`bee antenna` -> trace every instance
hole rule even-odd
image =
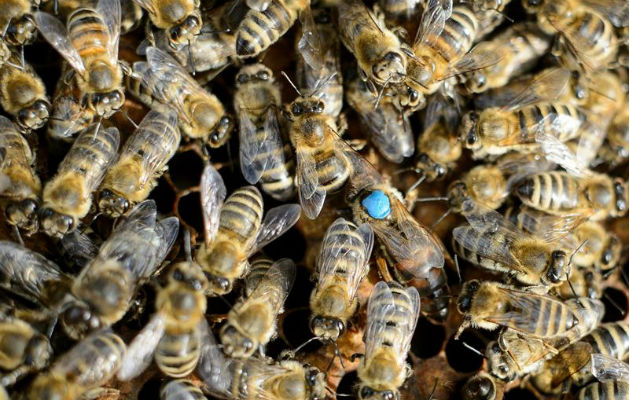
[[[121,114],[134,126],[134,129],[138,129],[138,125],[129,115],[126,110],[120,109]]]
[[[574,250],[569,259],[569,265],[571,265],[573,261],[573,258],[576,254],[578,252],[586,245],[589,239],[586,239]]]
[[[396,170],[391,174],[394,175],[399,175],[406,172],[410,172],[412,171],[417,173],[421,173],[422,172],[419,168],[413,167],[406,167],[408,168],[403,168]]]
[[[421,175],[406,191],[407,194],[411,192],[419,186],[426,178],[426,174],[421,170],[417,168],[411,169],[411,170],[422,174]]]
[[[300,97],[302,97],[302,93],[300,91],[292,81],[287,74],[283,71],[281,71],[281,73],[297,93]]]
[[[442,214],[438,220],[433,223],[431,227],[432,229],[439,225],[452,211],[452,210],[450,207],[446,212]],[[461,281],[461,275],[460,277],[460,283]],[[458,271],[458,276],[459,274],[459,269]]]
[[[382,98],[384,92],[388,84],[391,79],[391,76],[389,76],[383,85],[378,95],[374,105],[374,110],[376,110]]]
[[[191,72],[192,76],[194,76],[196,75],[196,71],[194,59],[192,55],[191,45],[191,41],[192,40],[188,39],[188,56],[190,60],[190,66],[192,71]]]
[[[473,352],[485,359],[487,359],[487,357],[485,355],[475,348],[466,343],[467,342],[462,341],[462,345]]]
[[[429,197],[419,198],[414,201],[416,202],[423,202],[442,201],[449,201],[449,198],[446,196],[432,196],[434,197]]]
[[[334,73],[327,77],[326,79],[322,80],[318,80],[318,81],[313,90],[309,95],[309,97],[314,95],[319,91],[334,78],[337,76],[337,72],[334,72]]]
[[[603,294],[603,297],[607,299],[611,304],[614,307],[619,311],[621,315],[624,315],[625,314],[625,310],[621,308],[619,304],[608,294],[605,291]]]
[[[508,21],[512,23],[515,21],[506,14],[499,10],[495,8],[489,10],[496,12]]]
[[[573,285],[570,280],[569,273],[568,271],[566,274],[567,282],[574,296],[577,300],[578,304],[583,308],[585,309],[586,308],[579,298],[579,297],[574,288]]]
[[[184,231],[184,248],[187,262],[192,262],[192,258],[191,253],[192,255],[191,246],[191,238],[190,231],[187,227]]]
[[[295,354],[298,352],[307,345],[312,342],[316,340],[319,340],[319,337],[316,337],[316,336],[309,339],[300,345],[295,349],[290,352],[294,354]]]
[[[83,235],[87,229],[91,226],[98,217],[102,215],[102,211],[101,213],[100,211],[94,215],[87,224],[84,224],[84,228],[81,232]]]
[[[455,252],[454,256],[454,260],[458,277],[460,284],[462,281],[462,279],[459,264],[458,260],[458,256]]]
[[[339,393],[335,393],[335,396],[338,397],[354,397],[354,395],[350,394]]]

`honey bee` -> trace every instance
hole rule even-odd
[[[399,389],[412,371],[406,361],[412,338],[420,312],[420,296],[415,288],[404,288],[398,284],[393,282],[389,284],[381,281],[375,285],[368,301],[367,316],[367,325],[364,338],[365,346],[365,355],[361,358],[357,372],[360,383],[358,387],[358,399],[394,399],[399,397]]]
[[[9,224],[25,231],[30,235],[38,230],[38,223],[37,212],[41,190],[41,182],[34,169],[35,155],[26,139],[19,133],[17,127],[4,116],[0,116],[0,174],[8,178],[8,185],[2,191],[4,213]]]
[[[22,130],[27,131],[39,129],[45,125],[49,117],[50,103],[47,97],[44,84],[31,65],[26,63],[19,67],[14,63],[17,62],[14,55],[8,63],[4,63],[0,68],[0,104],[5,112],[9,114],[15,118],[17,124]]]
[[[191,139],[200,139],[212,147],[220,147],[229,139],[229,135],[232,129],[232,120],[226,113],[222,104],[217,97],[203,89],[183,68],[180,64],[165,52],[155,47],[150,47],[146,50],[147,62],[136,62],[133,66],[133,73],[134,79],[129,81],[128,90],[148,106],[159,111],[164,111],[168,105],[177,111],[180,131]]]
[[[153,358],[161,371],[169,377],[181,378],[190,374],[197,365],[201,349],[201,331],[199,327],[205,324],[206,297],[207,281],[200,267],[192,261],[176,263],[168,274],[166,286],[159,290],[156,300],[156,313],[131,343],[125,356],[123,367],[118,373],[118,378],[122,380],[129,380],[134,378],[146,369]]]
[[[46,310],[55,310],[67,293],[72,282],[72,278],[64,273],[58,265],[43,256],[16,243],[8,241],[0,241],[0,286],[9,292],[42,307]]]
[[[271,265],[271,261],[256,264],[258,271],[252,268],[251,272],[254,276],[263,274],[253,286],[246,280],[248,294],[237,302],[228,313],[226,324],[221,328],[220,337],[226,355],[235,358],[248,358],[258,349],[262,355],[264,346],[276,335],[276,327],[277,317],[283,310],[284,302],[289,293],[295,278],[295,264],[289,259],[281,259]]]
[[[599,354],[591,354],[591,361],[590,365],[592,376],[598,380],[579,390],[578,395],[578,399],[591,400],[598,400],[602,398],[619,399],[624,399],[628,398],[628,363],[617,359]]]
[[[121,14],[120,0],[100,0],[95,8],[89,7],[78,8],[69,15],[66,28],[58,19],[49,14],[42,12],[35,13],[36,25],[46,40],[57,50],[73,69],[76,75],[76,82],[83,96],[83,102],[100,117],[107,118],[122,107],[125,99],[123,85],[123,66],[118,60],[118,48],[120,32]]]
[[[484,68],[464,73],[465,87],[468,93],[480,93],[488,90],[505,86],[513,77],[517,77],[534,66],[541,57],[546,54],[551,44],[551,38],[539,29],[535,22],[523,22],[510,26],[491,40],[484,41],[474,48],[470,53],[487,54],[498,54],[498,62]]]
[[[159,177],[167,169],[166,164],[177,150],[180,140],[180,136],[177,124],[177,115],[170,109],[168,113],[150,111],[144,118],[136,130],[127,140],[116,163],[108,170],[99,189],[98,200],[99,210],[109,217],[116,218],[124,214],[129,208],[146,199],[151,191],[155,186]]]
[[[12,46],[23,46],[32,43],[35,39],[37,33],[37,29],[33,17],[32,13],[40,4],[40,0],[14,0],[3,2],[0,13],[0,26],[2,30],[2,40]]]
[[[350,52],[354,54],[358,64],[359,74],[363,81],[367,81],[369,90],[373,93],[377,92],[375,85],[386,87],[389,84],[399,83],[404,79],[407,68],[407,54],[409,50],[402,45],[397,35],[386,27],[384,20],[384,15],[373,13],[359,0],[338,2],[338,21],[339,33],[342,42]]]
[[[177,379],[171,381],[164,385],[162,387],[160,391],[160,400],[205,400],[206,398],[200,388],[196,386],[188,379]]]
[[[73,297],[64,304],[61,322],[64,329],[69,336],[75,338],[82,337],[85,333],[105,326],[109,326],[118,321],[124,316],[140,284],[150,278],[160,265],[172,246],[177,235],[179,226],[177,218],[173,217],[157,220],[156,207],[154,200],[148,200],[139,204],[131,210],[124,221],[119,224],[100,248],[97,256],[85,267],[74,281],[71,290]]]
[[[629,136],[629,127],[628,122],[629,118],[628,109],[630,106],[627,101],[616,114],[608,127],[604,141],[598,153],[598,162],[603,162],[611,168],[624,163],[628,160]]]
[[[566,87],[570,75],[568,71],[561,69],[552,69],[547,73],[537,78],[529,87],[514,98],[506,106],[499,108],[489,108],[480,112],[472,111],[464,115],[460,128],[460,139],[466,148],[472,150],[474,159],[482,158],[488,155],[500,155],[513,150],[525,153],[534,152],[541,148],[540,139],[542,135],[556,140],[561,143],[576,138],[586,129],[593,126],[587,122],[587,116],[577,107],[561,102],[538,102],[542,100],[555,98],[557,93],[562,93]]]
[[[457,301],[457,309],[464,317],[464,321],[458,331],[457,337],[469,326],[490,330],[503,327],[534,339],[552,340],[556,338],[580,336],[574,332],[583,333],[583,324],[579,323],[586,319],[591,320],[598,315],[603,315],[603,305],[599,300],[580,298],[573,302],[563,302],[547,295],[537,294],[531,291],[521,290],[495,282],[472,280],[464,283]],[[540,316],[550,316],[544,319]]]
[[[325,376],[322,372],[308,364],[303,364],[295,360],[288,359],[277,362],[272,360],[253,357],[241,360],[227,357],[223,354],[212,333],[209,329],[204,329],[203,346],[197,372],[204,384],[203,390],[219,398],[226,399],[248,400],[263,399],[322,400],[326,398]]]
[[[170,46],[175,49],[179,48],[184,44],[189,44],[194,40],[196,35],[200,32],[202,25],[202,17],[199,9],[200,5],[199,0],[176,0],[165,2],[154,0],[132,0],[147,12],[153,25],[160,29],[165,30]]]
[[[13,385],[25,375],[29,373],[41,370],[47,366],[52,357],[52,349],[46,336],[40,333],[27,323],[19,319],[6,316],[0,316],[0,368],[5,371],[0,378],[0,383],[4,388]]]
[[[621,379],[609,379],[611,380],[598,381],[594,382],[579,390],[576,397],[580,400],[593,400],[616,399],[627,399],[627,394],[630,389],[629,382]]]
[[[94,131],[99,129],[94,125],[88,129],[84,130],[75,141],[58,168],[57,174],[44,185],[43,196],[43,203],[40,209],[39,218],[41,228],[47,235],[59,238],[75,229],[80,220],[89,213],[92,202],[92,194],[100,184],[108,168],[114,161],[116,157],[120,139],[118,130],[113,127],[102,130],[96,135]]]
[[[311,314],[310,321],[311,332],[320,339],[336,341],[347,328],[348,322],[358,309],[359,305],[356,295],[359,285],[368,272],[368,262],[371,254],[373,243],[373,233],[369,225],[365,224],[358,227],[342,218],[338,218],[330,226],[325,234],[317,261],[317,273],[318,279],[315,289],[311,292],[310,303]]]
[[[490,375],[482,371],[472,376],[467,380],[462,389],[462,398],[465,400],[493,400],[498,399],[503,392],[501,385]]]
[[[599,220],[610,217],[624,216],[628,209],[628,184],[620,178],[612,178],[606,175],[593,173],[583,177],[577,177],[567,172],[559,171],[551,171],[532,174],[523,179],[514,186],[514,193],[526,206],[552,214],[559,215],[592,212],[591,220]]]
[[[203,172],[200,185],[205,237],[205,241],[196,252],[196,260],[204,271],[209,282],[207,295],[222,295],[231,291],[234,281],[242,277],[248,269],[247,258],[283,234],[296,223],[300,215],[300,207],[296,204],[288,204],[276,207],[268,211],[263,221],[263,200],[259,190],[252,186],[248,186],[238,189],[223,202],[226,195],[226,189],[221,177],[214,167],[207,165]]]
[[[318,97],[324,101],[325,107],[325,113],[334,118],[339,117],[343,104],[343,91],[341,66],[339,57],[340,53],[340,44],[333,18],[333,10],[326,8],[317,8],[311,11],[308,7],[300,13],[301,31],[295,46],[298,54],[296,70],[297,78],[297,86],[302,93],[317,93]]]
[[[373,95],[368,89],[366,83],[358,79],[353,79],[346,86],[346,98],[348,103],[358,114],[367,135],[383,157],[394,163],[402,163],[405,157],[410,157],[414,151],[414,139],[408,115],[399,111],[392,102],[390,97],[384,97],[379,103],[378,107],[374,109],[373,100]]]
[[[325,105],[324,101],[314,96],[304,96],[300,95],[286,108],[286,115],[291,124],[290,133],[290,139],[296,154],[296,183],[301,206],[306,216],[311,219],[315,219],[319,214],[323,206],[327,194],[338,190],[344,185],[350,174],[352,167],[349,160],[344,151],[344,143],[339,137],[334,119],[325,113]]]
[[[94,333],[79,342],[71,349],[56,360],[48,371],[37,376],[31,384],[25,398],[32,400],[51,398],[66,400],[76,399],[89,390],[98,387],[109,380],[122,365],[122,360],[126,350],[126,346],[122,339],[110,330],[103,330]]]
[[[290,158],[290,144],[283,144],[277,112],[281,103],[280,90],[270,69],[262,64],[245,65],[236,76],[237,91],[234,96],[234,108],[239,118],[239,137],[241,170],[245,178],[251,185],[261,181],[262,190],[277,200],[286,200],[293,196],[294,192],[293,178],[290,173],[293,164]]]
[[[299,13],[309,5],[309,1],[305,0],[271,0],[264,11],[260,11],[255,9],[251,9],[246,13],[236,31],[236,52],[238,57],[243,58],[254,57],[266,50],[290,29],[297,19]]]

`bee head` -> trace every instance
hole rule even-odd
[[[567,260],[567,256],[565,252],[561,250],[556,250],[551,253],[551,255],[548,268],[546,273],[546,277],[547,281],[553,284],[558,283],[567,277],[570,272],[571,268],[570,264]]]
[[[475,296],[481,285],[478,280],[472,280],[465,282],[463,286],[457,301],[457,305],[458,311],[462,314],[466,314],[470,312],[472,307],[472,303]]]
[[[271,70],[263,64],[258,63],[242,67],[236,77],[236,83],[237,87],[243,84],[247,83],[251,81],[255,81],[262,82],[273,81],[273,74]]]
[[[619,260],[621,252],[621,242],[618,237],[614,235],[610,235],[608,240],[601,254],[598,266],[604,275],[606,275],[606,272],[611,270],[616,267],[616,265]]]
[[[496,398],[496,387],[495,383],[491,377],[485,374],[477,374],[469,379],[464,385],[462,389],[462,397],[466,400],[492,400]]]
[[[298,97],[290,106],[288,110],[289,118],[294,119],[299,116],[307,114],[323,114],[325,107],[325,103],[320,99],[316,97]]]
[[[510,364],[506,358],[506,354],[500,347],[498,342],[494,341],[488,344],[486,351],[486,355],[488,362],[488,371],[493,375],[502,380],[510,381],[516,378],[516,371],[512,370]]]
[[[228,356],[236,358],[247,358],[251,356],[256,349],[252,340],[244,335],[231,324],[228,323],[221,328],[220,336],[224,351]]]
[[[112,218],[116,218],[126,213],[130,207],[130,203],[127,199],[122,196],[117,194],[109,189],[102,189],[99,194],[98,206],[100,211],[104,214]]]
[[[108,118],[121,108],[125,100],[124,92],[120,89],[116,89],[111,91],[102,93],[95,93],[88,95],[88,106],[95,111],[96,114],[104,118]]]
[[[465,147],[469,149],[474,150],[479,149],[481,145],[477,131],[477,127],[479,120],[479,113],[474,111],[470,111],[463,116],[460,127],[459,132],[460,141],[463,142]]]
[[[615,204],[614,217],[623,216],[628,210],[628,188],[626,183],[622,179],[616,178],[613,184],[613,188],[615,196]]]
[[[398,52],[387,52],[381,60],[372,66],[372,75],[374,79],[380,82],[384,82],[388,81],[392,83],[397,83],[403,80],[406,73],[406,59],[404,55]]]
[[[43,127],[46,123],[49,117],[50,105],[46,101],[39,99],[30,106],[22,109],[18,113],[17,118],[17,122],[20,127],[26,130],[34,130]]]
[[[4,41],[14,46],[21,46],[29,44],[35,40],[37,33],[36,25],[31,13],[25,13],[20,18],[12,19],[3,36]]]
[[[25,350],[24,363],[37,369],[43,368],[47,366],[52,356],[52,349],[47,338],[41,334],[37,334],[30,339]]]
[[[544,0],[522,0],[522,5],[526,12],[533,14],[539,12],[542,8],[544,4]]]
[[[398,400],[400,396],[398,390],[376,390],[365,384],[361,384],[359,387],[358,396],[360,400]]]
[[[210,147],[215,148],[221,147],[223,145],[229,140],[232,131],[234,127],[234,122],[231,116],[225,115],[219,119],[219,121],[211,132],[208,138],[208,143]]]
[[[342,335],[345,330],[345,325],[343,321],[337,318],[321,316],[316,316],[312,318],[310,324],[310,328],[314,335],[323,339],[329,339],[335,341]]]
[[[473,93],[477,93],[485,91],[487,89],[486,84],[487,86],[487,78],[484,70],[478,70],[471,73],[466,81],[465,85],[468,92]]]
[[[68,336],[74,339],[79,339],[87,335],[88,333],[98,329],[101,327],[100,319],[91,310],[87,305],[78,302],[74,302],[65,309],[60,318],[61,325]]]
[[[319,369],[308,364],[304,364],[303,367],[305,370],[305,379],[307,387],[309,394],[309,400],[323,400],[327,397],[326,390],[325,375]]]
[[[32,199],[25,199],[18,202],[10,202],[7,206],[5,212],[8,223],[14,225],[31,233],[37,232],[38,226],[38,218],[37,214],[38,204],[36,200]]]
[[[205,276],[197,264],[183,262],[175,265],[171,271],[169,277],[172,281],[184,284],[192,290],[197,292],[206,290],[208,282]]]
[[[51,237],[60,238],[69,232],[75,229],[76,225],[76,221],[73,217],[57,212],[50,208],[47,207],[40,209],[39,220],[42,231]]]
[[[461,180],[456,180],[450,184],[447,190],[447,196],[449,200],[449,207],[455,212],[460,213],[463,211],[471,211],[463,209],[467,206],[474,206],[474,203],[471,198],[468,188],[465,183]]]
[[[202,25],[200,14],[193,13],[185,18],[180,24],[176,25],[168,30],[169,43],[171,47],[176,48],[188,43],[192,37],[196,35],[200,32]]]

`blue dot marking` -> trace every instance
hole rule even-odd
[[[390,205],[390,201],[383,191],[379,190],[375,190],[362,200],[361,203],[371,217],[377,219],[384,219],[390,214],[391,210]]]

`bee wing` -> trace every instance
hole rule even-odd
[[[250,297],[255,298],[265,298],[278,297],[278,304],[282,306],[292,287],[295,280],[296,270],[294,262],[290,259],[284,258],[274,262],[270,268],[266,272],[264,277],[259,281],[255,289],[251,292]],[[272,291],[277,293],[277,296],[273,296]],[[265,282],[268,284],[260,284]]]
[[[102,17],[107,27],[109,34],[107,46],[107,51],[111,60],[118,60],[118,51],[120,35],[121,19],[121,7],[120,0],[99,0],[97,4],[96,10]]]
[[[548,296],[543,296],[523,291],[503,287],[499,289],[505,294],[510,304],[508,307],[514,311],[504,312],[499,312],[486,318],[489,321],[504,326],[508,326],[515,331],[530,335],[536,331],[538,322],[536,318],[541,311],[540,306],[542,302],[539,298],[544,297],[544,301],[557,301]]]
[[[156,261],[157,267],[162,263],[175,242],[179,232],[179,220],[176,216],[165,218],[159,221],[156,227],[156,232],[159,238],[160,245],[157,248]],[[148,274],[145,273],[141,275],[144,277],[149,277],[153,271]]]
[[[442,32],[444,28],[446,20],[451,17],[452,9],[452,0],[429,0],[426,8],[423,13],[419,29],[414,42],[414,47],[419,44],[423,44],[429,46],[433,46]]]
[[[421,306],[421,301],[420,296],[418,290],[414,287],[408,287],[406,291],[411,303],[411,312],[407,320],[408,324],[403,341],[401,348],[404,350],[405,358],[410,348],[410,343],[416,328],[419,317]]]
[[[545,364],[551,374],[552,378],[551,384],[553,388],[562,384],[574,374],[581,370],[584,366],[588,365],[591,359],[590,354],[592,350],[591,345],[585,342],[578,342],[562,350],[562,352],[550,360]],[[565,362],[568,360],[572,360],[572,362]]]
[[[219,228],[219,221],[220,211],[226,196],[226,188],[223,179],[215,168],[209,163],[204,169],[201,179],[200,188],[201,203],[203,212],[203,218],[205,237],[205,243],[210,244],[214,238]]]
[[[542,156],[537,154],[536,155],[528,154],[510,153],[509,155],[498,160],[496,165],[500,169],[504,176],[508,176],[506,183],[506,193],[509,193],[512,189],[514,185],[527,176],[535,173],[552,170],[556,167],[556,165]]]
[[[582,4],[596,11],[605,17],[616,27],[627,27],[629,22],[628,20],[629,10],[629,2],[624,0],[583,0]]]
[[[591,371],[594,377],[600,381],[615,379],[628,379],[629,369],[628,363],[624,362],[612,357],[602,354],[595,354],[591,354]]]
[[[141,374],[151,364],[155,350],[164,333],[166,316],[161,313],[156,313],[139,333],[135,337],[130,343],[124,356],[121,369],[117,372],[117,378],[122,381],[132,380]]]
[[[37,304],[41,303],[43,291],[50,289],[54,285],[58,283],[70,284],[70,278],[62,272],[59,266],[45,257],[18,244],[10,241],[0,241],[0,286]]]
[[[480,204],[471,199],[467,199],[463,203],[461,214],[466,218],[471,227],[482,233],[487,231],[491,231],[495,232],[499,230],[509,238],[514,239],[520,235],[523,236],[524,234],[521,230],[505,218],[503,215],[496,211]]]
[[[142,185],[145,184],[164,168],[177,149],[180,140],[180,136],[177,124],[177,114],[170,108],[162,112],[151,110],[143,119],[135,131],[126,142],[122,150],[120,158],[131,157],[135,159],[141,154],[142,174],[139,179]]]
[[[477,230],[468,225],[457,226],[453,231],[453,238],[463,247],[468,250],[477,254],[482,257],[490,259],[504,264],[515,269],[520,265],[511,253],[509,249],[509,243],[495,243],[495,246],[480,246],[477,241],[479,234],[474,234]]]
[[[310,5],[301,11],[299,16],[302,28],[301,30],[302,34],[297,45],[297,50],[309,67],[317,71],[325,68],[323,62],[325,53],[325,49],[322,38],[314,21]]]
[[[348,38],[353,39],[356,35],[365,30],[372,31],[376,30],[382,33],[386,28],[362,2],[355,0],[347,1],[339,2],[338,7],[339,12],[338,21],[338,25],[342,40]],[[366,13],[369,18],[364,18]],[[352,46],[350,45],[346,47],[352,48]],[[357,26],[360,21],[361,25]]]
[[[44,37],[62,56],[80,75],[85,75],[85,67],[82,59],[79,54],[70,41],[66,28],[57,18],[45,12],[37,11],[34,15],[35,21],[38,29]]]
[[[391,162],[400,163],[407,157],[412,156],[414,149],[414,137],[407,116],[398,113],[391,105],[387,104],[380,107],[374,110],[370,109],[359,113],[360,117],[363,121],[364,125],[370,132],[370,139],[386,158]]]
[[[275,109],[269,108],[265,115],[265,121],[263,129],[259,129],[254,125],[246,112],[239,113],[239,125],[240,159],[241,169],[244,176],[248,183],[253,184],[257,183],[262,176],[265,170],[272,169],[275,165],[270,165],[271,157],[263,156],[266,154],[282,147],[282,142],[280,136],[280,130]]]
[[[537,130],[535,139],[540,145],[546,158],[551,162],[559,165],[572,175],[579,177],[586,177],[593,174],[587,167],[597,154],[597,151],[605,139],[605,132],[594,124],[586,123],[585,129],[592,130],[588,133],[583,133],[575,151],[571,150],[568,145],[561,141],[554,135],[550,133],[545,129],[541,129]],[[560,125],[564,122],[557,117],[554,123]]]
[[[506,105],[502,108],[508,110],[533,104],[540,101],[552,101],[566,90],[571,74],[569,71],[561,68],[551,68],[540,74],[521,92]]]
[[[202,319],[199,326],[201,337],[200,355],[197,367],[197,372],[203,381],[204,386],[203,390],[223,398],[229,396],[234,383],[233,381],[234,375],[234,365],[237,361],[227,358],[223,353],[215,337],[205,319]]]
[[[296,162],[297,160],[296,181],[300,202],[304,211],[308,218],[313,219],[317,217],[322,209],[326,195],[326,191],[319,185],[319,178],[316,169],[316,163],[313,157],[299,146],[296,149]]]
[[[497,64],[502,58],[500,54],[495,52],[475,52],[474,48],[453,65],[451,74],[441,80],[445,80],[453,76],[486,68],[493,65]]]
[[[99,248],[88,236],[88,235],[78,230],[73,231],[68,233],[61,238],[59,242],[60,250],[65,259],[71,259],[73,264],[81,268],[87,265],[98,253]]]
[[[551,215],[526,207],[522,207],[517,216],[519,226],[523,227],[525,231],[541,238],[550,243],[556,242],[568,235],[589,218],[591,212],[586,212],[570,214],[561,216]]]
[[[283,234],[297,222],[300,216],[301,210],[300,205],[296,204],[286,204],[270,209],[266,214],[253,246],[249,251],[249,255],[253,254]]]

